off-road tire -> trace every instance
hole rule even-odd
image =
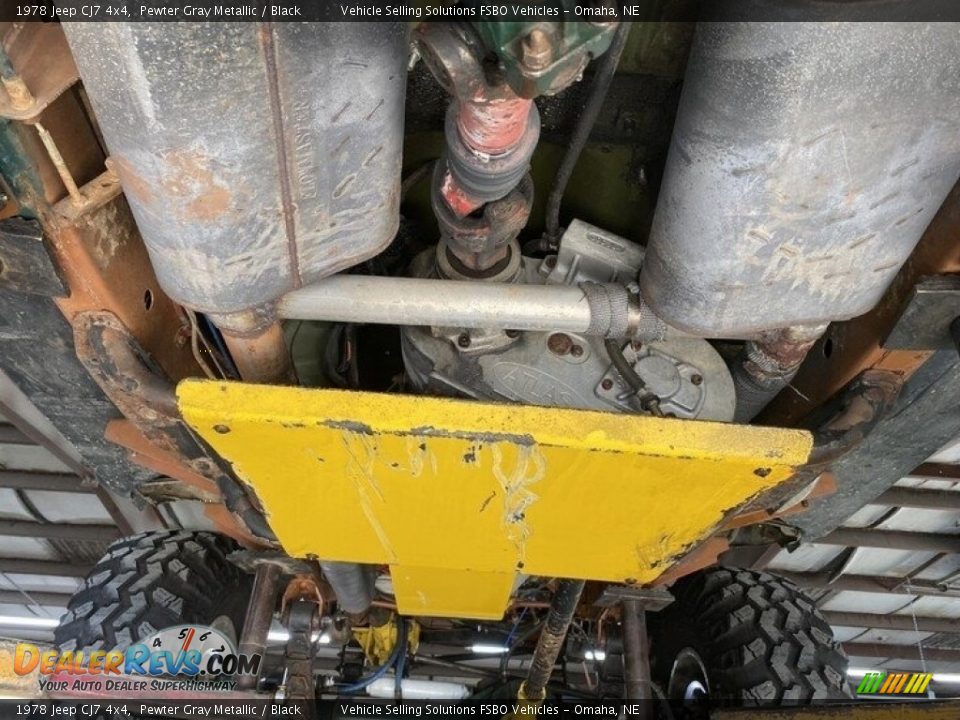
[[[815,700],[852,698],[846,679],[848,662],[829,625],[811,600],[793,583],[769,573],[725,568],[711,568],[683,578],[672,587],[676,601],[661,613],[652,617],[651,628],[654,662],[654,679],[667,689],[674,660],[684,648],[691,648],[698,654],[706,671],[711,701],[733,701],[744,704],[805,703]]]
[[[226,555],[237,548],[231,539],[209,532],[175,531],[146,532],[116,541],[87,577],[79,591],[71,598],[54,634],[55,644],[64,650],[89,649],[122,649],[158,630],[181,624],[208,624],[221,617],[229,617],[236,632],[240,631],[250,591],[250,578],[228,561]]]

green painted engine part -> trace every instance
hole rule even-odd
[[[518,95],[529,98],[557,93],[575,80],[592,58],[604,53],[610,44],[617,22],[524,22],[499,19],[488,21],[475,21],[473,25],[487,49],[495,53],[501,61],[509,84]],[[572,16],[576,3],[569,0],[554,4],[543,4],[544,9],[550,9],[565,17]]]

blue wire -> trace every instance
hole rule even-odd
[[[363,689],[384,675],[396,662],[400,655],[401,643],[398,641],[395,645],[390,655],[383,665],[376,669],[368,676],[350,685],[336,687],[340,693],[353,693]],[[404,628],[405,633],[405,626],[400,626]]]
[[[214,344],[228,366],[228,370],[234,374],[234,377],[239,377],[239,373],[233,360],[231,355],[226,347],[220,331],[203,313],[197,313],[198,320],[204,325]]]
[[[509,649],[511,641],[517,630],[520,626],[523,620],[529,609],[530,608],[524,607],[520,615],[517,620],[514,624],[504,643],[505,647]]]
[[[407,651],[408,637],[408,632],[406,624],[402,617],[398,617],[398,628],[399,632],[398,643],[400,650],[396,665],[395,674],[395,699],[402,699],[402,681]]]

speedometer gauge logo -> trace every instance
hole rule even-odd
[[[197,665],[199,675],[232,674],[225,671],[223,667],[226,657],[236,657],[236,649],[232,640],[216,628],[199,625],[181,625],[163,629],[142,640],[151,653],[171,653],[174,658],[181,657],[185,663],[188,657],[193,661],[189,665]]]

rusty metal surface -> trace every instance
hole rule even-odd
[[[280,322],[273,322],[265,328],[248,334],[239,334],[223,329],[222,336],[242,379],[247,381],[268,384],[297,384],[296,376]]]
[[[417,41],[423,59],[445,90],[453,96],[445,121],[446,155],[434,176],[434,192],[456,217],[463,218],[486,203],[504,197],[518,184],[526,173],[539,135],[539,113],[532,100],[518,96],[504,78],[487,72],[482,60],[486,51],[466,28],[446,23],[424,23],[417,30]]]
[[[257,567],[238,647],[239,653],[248,655],[259,654],[263,657],[276,604],[277,588],[282,568],[273,564],[263,564]],[[255,689],[259,679],[259,674],[247,674],[238,678],[238,689]]]
[[[527,677],[521,686],[517,697],[538,702],[544,698],[558,657],[566,639],[567,632],[580,600],[584,587],[584,580],[561,580],[555,590],[544,626],[539,636]]]
[[[195,438],[180,417],[171,383],[137,341],[113,313],[88,311],[74,317],[74,337],[77,356],[107,396],[151,444],[168,454],[182,458],[193,471],[216,484],[231,511],[243,520],[248,530],[265,538],[269,538],[269,532],[260,514],[242,489],[210,455]]]
[[[679,579],[721,561],[724,555],[731,551],[731,543],[732,531],[761,523],[768,523],[780,519],[788,518],[807,511],[811,504],[826,499],[837,491],[836,478],[829,472],[823,472],[804,487],[796,488],[802,483],[790,483],[793,494],[778,506],[756,507],[752,504],[727,518],[717,534],[707,539],[654,581],[656,586],[669,586]],[[743,546],[737,545],[735,556],[740,557],[739,551]],[[756,555],[765,551],[761,546],[757,546]],[[773,553],[779,552],[779,546],[773,546]],[[732,566],[744,566],[732,561]]]
[[[221,501],[219,493],[205,493],[176,479],[168,478],[158,478],[146,482],[139,486],[138,491],[139,495],[154,505],[181,500],[199,501],[201,503],[215,503]]]
[[[71,173],[50,132],[37,121],[34,126],[46,150],[49,157],[68,192],[71,202],[77,205],[83,205],[83,198]]]
[[[161,449],[147,440],[144,436],[129,420],[123,419],[109,422],[104,437],[109,441],[130,451],[128,457],[131,462],[158,473],[161,477],[148,480],[137,487],[137,494],[152,505],[178,500],[193,500],[201,502],[203,513],[219,531],[244,546],[258,547],[262,542],[246,528],[244,524],[223,505],[223,496],[216,484],[186,466],[183,459]]]
[[[68,220],[54,209],[54,216],[49,218],[50,239],[60,267],[71,291],[69,297],[58,300],[58,305],[69,321],[82,311],[107,309],[114,312],[165,372],[174,379],[202,374],[188,347],[176,342],[177,334],[185,324],[176,305],[160,289],[125,199],[118,195],[95,209]]]
[[[813,348],[791,384],[793,389],[782,393],[758,418],[758,423],[791,426],[839,391],[865,369],[872,367],[899,373],[905,381],[932,356],[928,351],[884,349],[880,344],[894,326],[903,306],[912,290],[921,277],[960,271],[960,255],[956,250],[956,230],[960,225],[960,183],[952,190],[924,234],[914,253],[900,271],[879,304],[868,313],[852,321],[833,324]]]
[[[650,650],[644,608],[639,600],[626,600],[622,603],[621,614],[622,619],[625,699],[629,700],[644,699],[651,699],[655,698],[651,685]],[[644,704],[638,717],[644,720],[649,720],[657,715],[652,708]]]
[[[532,99],[519,97],[502,77],[499,83],[491,82],[478,59],[485,52],[471,36],[448,24],[425,23],[418,28],[417,40],[424,60],[447,92],[455,97],[457,103],[456,126],[464,143],[475,152],[487,155],[500,155],[514,148],[520,140],[526,128],[533,105]]]
[[[178,447],[165,431],[179,421],[171,384],[158,371],[151,358],[143,350],[113,313],[91,311],[77,315],[74,325],[76,352],[81,361],[111,400],[150,440],[169,451]]]
[[[732,372],[736,394],[736,409],[734,420],[738,422],[749,422],[786,386],[795,375],[810,349],[826,328],[823,324],[811,327],[793,327],[762,333],[758,340],[747,342],[732,367]]]
[[[451,207],[442,187],[447,174],[442,162],[434,166],[431,203],[441,231],[442,241],[437,251],[437,265],[441,272],[441,276],[456,279],[463,277],[487,277],[502,270],[509,260],[510,246],[527,223],[533,202],[534,190],[532,181],[528,175],[523,178],[518,186],[501,199],[486,204],[479,218],[473,215],[461,216]],[[445,266],[451,266],[451,272],[443,272]],[[443,258],[444,251],[453,257]]]
[[[656,579],[653,585],[658,586],[669,586],[681,578],[715,564],[720,556],[730,548],[729,539],[723,535],[714,535],[700,544]]]
[[[471,96],[462,98],[457,118],[457,127],[464,142],[477,153],[497,155],[507,152],[515,147],[520,141],[527,127],[532,106],[532,100],[518,97],[505,84],[492,91],[486,87],[477,87]]]
[[[97,479],[117,491],[134,486],[143,479],[143,475],[123,461],[122,453],[104,440],[101,433],[107,421],[116,416],[117,411],[105,398],[74,355],[71,328],[52,299],[41,294],[27,294],[22,285],[18,288],[0,288],[0,366],[30,401],[80,452],[86,465],[96,472]],[[33,265],[37,273],[31,280],[32,289],[59,287],[62,279],[58,276],[44,278],[41,265]],[[0,251],[0,255],[10,256],[7,252]]]
[[[956,347],[951,331],[951,325],[960,315],[960,276],[956,275],[922,277],[910,294],[896,323],[882,343],[885,349],[934,350]]]
[[[837,493],[825,500],[811,500],[809,510],[791,519],[791,523],[802,529],[807,537],[816,538],[840,526],[846,518],[879,496],[901,478],[906,476],[960,432],[960,364],[955,350],[940,350],[899,389],[894,398],[881,398],[879,402],[887,408],[875,413],[877,397],[864,396],[858,402],[851,396],[846,421],[836,420],[829,422],[817,433],[825,442],[816,446],[811,459],[829,462],[829,469],[837,479]],[[889,386],[903,381],[897,372],[875,370],[864,374],[864,378],[885,378]],[[876,384],[871,393],[885,394],[882,385]]]
[[[0,117],[30,123],[35,122],[45,109],[77,81],[79,75],[60,25],[53,23],[27,22],[23,23],[0,23],[0,38],[14,68],[17,72],[28,97],[19,101],[11,95],[9,86],[4,82],[5,90],[0,92]]]
[[[6,126],[3,190],[12,197],[2,212],[35,213],[43,229],[54,264],[60,273],[56,303],[69,323],[86,310],[111,310],[165,375],[174,380],[202,374],[188,344],[181,341],[186,324],[180,310],[160,288],[147,253],[117,179],[101,151],[78,94],[70,92],[51,103],[42,113],[42,120],[78,187],[81,201],[71,198],[35,128],[14,122]],[[79,383],[66,376],[59,379],[78,389],[66,394],[44,389],[33,366],[18,360],[17,381],[45,394],[33,398],[70,436],[113,490],[132,492],[146,475],[122,462],[123,455],[108,440],[108,423],[117,413],[91,383]],[[58,77],[61,57],[73,62],[58,25],[37,23],[25,25],[15,47],[7,44],[16,66],[22,56],[18,47],[26,47],[42,61],[28,64],[45,69],[44,81]],[[151,444],[142,437],[126,443],[138,451],[135,456],[146,468],[187,482],[200,480],[220,496],[216,486],[188,463],[189,459]],[[207,504],[204,512],[226,533],[250,545],[257,542],[224,506]],[[65,327],[64,338],[47,337],[59,353],[73,355],[72,334]],[[69,423],[79,416],[78,392],[82,397],[84,423]],[[43,85],[32,87],[39,100],[44,98]],[[59,40],[40,42],[51,33],[59,33]],[[46,343],[36,343],[36,353],[45,353]],[[8,42],[10,27],[0,26]],[[31,360],[43,364],[42,356]]]
[[[774,507],[749,510],[734,515],[724,524],[724,530],[733,530],[753,524],[788,517],[806,511],[812,502],[824,499],[836,492],[837,487],[835,478],[831,472],[823,472],[805,488],[790,498],[779,507]]]
[[[106,439],[130,451],[132,460],[142,466],[150,469],[161,475],[176,479],[180,483],[192,487],[200,497],[209,497],[213,501],[219,501],[221,497],[215,482],[187,467],[179,456],[163,449],[148,440],[135,424],[126,419],[110,421],[105,432]]]
[[[98,210],[116,198],[121,192],[119,181],[111,166],[108,158],[106,170],[88,183],[77,189],[77,197],[72,196],[57,203],[54,207],[56,214],[65,221],[72,222],[79,220],[85,215]]]
[[[66,32],[117,171],[151,255],[162,287],[179,302],[196,310],[224,316],[269,304],[289,290],[350,266],[381,251],[398,228],[403,106],[408,48],[406,23],[196,23],[67,23]]]
[[[861,479],[851,480],[848,471],[852,457],[862,457],[862,448],[875,440],[874,433],[885,424],[896,420],[896,411],[904,385],[902,376],[894,371],[867,370],[849,385],[843,395],[820,408],[807,424],[814,433],[814,447],[808,463],[791,481],[778,488],[764,499],[765,509],[773,508],[770,517],[791,515],[790,523],[804,528],[807,532],[825,521],[824,512],[835,520],[831,527],[824,526],[817,534],[823,534],[836,527],[847,517],[885,489],[885,484],[872,496],[865,495],[871,485],[877,482],[865,483]],[[822,487],[818,486],[824,473],[829,473]],[[794,513],[797,503],[805,512]],[[890,484],[907,473],[902,471]]]
[[[286,608],[284,616],[289,636],[284,652],[285,668],[285,696],[291,700],[309,700],[315,696],[316,682],[313,671],[313,637],[319,628],[319,622],[322,606],[318,604],[319,593],[298,594],[306,590],[302,579],[294,578],[287,589],[293,599]],[[316,715],[313,706],[308,705],[306,714],[307,718],[312,718]]]
[[[174,480],[188,492],[192,492],[204,503],[203,513],[219,531],[235,540],[244,547],[264,547],[268,544],[249,531],[243,522],[232,513],[223,503],[223,496],[215,481],[206,477],[187,464],[183,457],[162,449],[148,440],[136,426],[127,419],[111,421],[107,426],[105,436],[107,440],[128,450],[131,462]],[[148,491],[144,494],[147,499],[151,499]]]

